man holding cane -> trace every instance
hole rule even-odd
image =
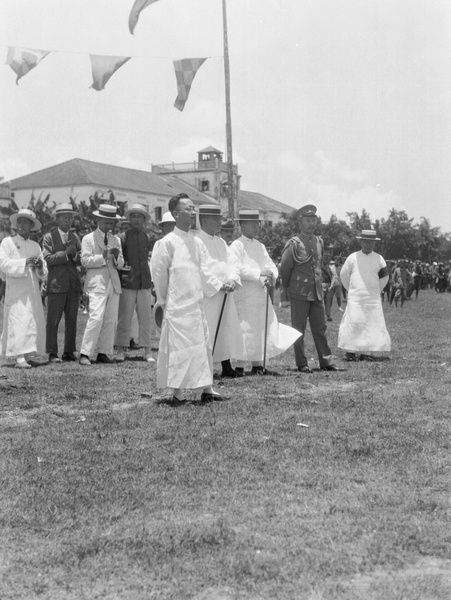
[[[232,367],[230,360],[237,360],[243,358],[244,354],[243,338],[232,291],[240,284],[239,266],[231,257],[226,242],[218,235],[221,227],[221,208],[216,205],[204,205],[199,208],[199,221],[201,229],[196,236],[204,243],[207,253],[207,267],[223,284],[223,288],[217,293],[206,299],[204,307],[210,336],[210,342],[213,354],[213,362],[221,362],[222,368],[221,377],[234,378],[239,376]]]
[[[239,210],[239,221],[242,235],[230,245],[230,252],[233,260],[240,265],[240,276],[242,287],[238,287],[235,292],[235,301],[244,341],[245,353],[245,360],[237,362],[236,370],[240,374],[244,374],[245,361],[252,362],[251,375],[274,374],[265,369],[266,359],[279,355],[294,343],[300,336],[299,332],[288,326],[279,324],[271,302],[267,298],[269,288],[273,286],[278,274],[277,268],[269,256],[265,246],[255,238],[259,231],[260,223],[259,210]]]

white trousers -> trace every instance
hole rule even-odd
[[[109,282],[105,293],[88,292],[89,302],[89,315],[82,341],[80,353],[92,358],[97,348],[97,353],[113,355],[114,349],[114,341],[117,325],[119,300],[120,294],[115,293],[111,281]]]
[[[137,290],[131,289],[122,289],[122,292],[119,303],[119,312],[116,339],[116,345],[128,348],[130,342],[132,321],[134,311],[136,307],[139,328],[138,346],[151,348],[151,334],[152,312],[151,304],[152,296],[150,289],[141,289]]]

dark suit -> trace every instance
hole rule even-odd
[[[43,254],[48,267],[47,292],[47,302],[46,351],[50,354],[58,354],[58,343],[57,339],[58,327],[64,312],[65,317],[65,334],[64,353],[74,353],[76,348],[76,332],[81,290],[81,280],[77,265],[81,264],[80,259],[81,245],[78,236],[73,232],[69,232],[67,245],[63,243],[58,228],[45,235],[43,241]],[[74,256],[68,256],[65,251],[69,245],[74,245],[78,253]]]
[[[321,272],[323,249],[323,243],[321,239],[313,235],[309,236],[302,233],[288,241],[284,249],[279,272],[284,286],[288,291],[290,299],[292,326],[304,335],[294,343],[295,358],[297,367],[308,366],[308,361],[304,349],[304,337],[308,318],[312,334],[318,354],[320,367],[328,366],[331,362],[331,351],[327,341]]]

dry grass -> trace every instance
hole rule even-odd
[[[349,364],[347,372],[296,376],[291,351],[269,365],[285,375],[279,378],[253,377],[226,382],[222,391],[230,401],[202,406],[192,404],[176,409],[157,402],[154,368],[138,360],[115,366],[50,365],[25,372],[3,367],[0,427],[2,544],[0,548],[0,597],[7,599],[191,599],[204,592],[202,598],[323,599],[416,600],[451,598],[450,413],[451,356],[449,319],[451,296],[425,292],[418,301],[407,302],[403,310],[385,309],[394,348],[391,362]],[[339,316],[336,312],[328,334],[333,348],[336,342]],[[141,397],[142,392],[155,394],[153,398]],[[282,309],[282,319],[288,320],[287,309]]]

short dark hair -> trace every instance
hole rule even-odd
[[[170,211],[173,216],[173,212],[177,209],[180,199],[189,199],[189,196],[185,193],[181,193],[175,196],[174,196],[169,200],[168,207],[169,213]]]

